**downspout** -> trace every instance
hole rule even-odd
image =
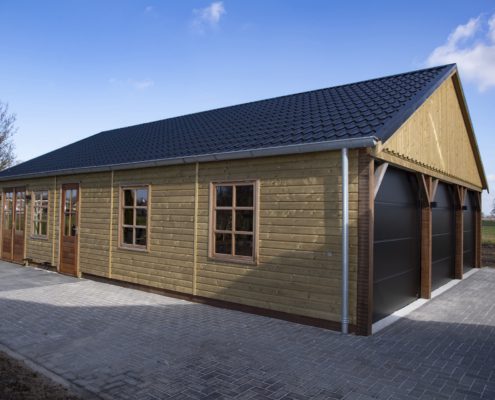
[[[342,299],[341,322],[341,328],[342,334],[348,334],[348,327],[349,319],[348,314],[349,266],[349,239],[348,235],[349,217],[349,210],[348,165],[348,149],[343,147],[341,151],[342,159]]]

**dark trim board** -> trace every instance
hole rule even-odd
[[[156,288],[149,286],[94,275],[86,273],[82,273],[82,278],[133,289],[166,296],[179,299],[212,306],[273,318],[305,325],[312,326],[335,331],[340,331],[341,327],[341,322],[333,321],[293,314],[246,305],[210,298],[177,292],[166,289]],[[349,333],[356,333],[356,325],[349,323]]]
[[[356,309],[357,334],[367,336],[372,334],[373,291],[373,243],[374,199],[375,195],[374,184],[375,163],[374,159],[370,157],[365,149],[360,149],[358,156],[358,260],[357,283],[357,311]]]

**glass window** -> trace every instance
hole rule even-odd
[[[16,191],[15,196],[15,230],[19,232],[20,232],[24,231],[25,223],[25,191]]]
[[[213,256],[227,257],[236,258],[244,260],[254,260],[255,239],[254,235],[255,227],[256,207],[255,196],[255,183],[220,183],[214,184],[212,207],[213,221],[211,240],[214,242],[212,246]]]
[[[33,194],[33,227],[32,231],[33,235],[40,236],[47,236],[48,226],[48,191],[38,191]]]
[[[121,245],[128,247],[146,248],[148,241],[148,203],[149,191],[147,187],[126,187],[122,188],[121,217]]]
[[[12,229],[13,215],[13,193],[12,191],[8,191],[4,193],[4,199],[3,220],[3,229],[10,230]]]
[[[77,213],[78,193],[78,189],[73,189],[66,189],[64,195],[65,200],[64,209],[64,236],[77,236]]]

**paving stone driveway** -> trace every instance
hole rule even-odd
[[[495,399],[495,269],[483,269],[395,324],[372,337],[345,336],[326,330],[188,302],[87,280],[79,280],[44,271],[0,263],[0,343],[70,381],[105,398],[126,399],[420,399]]]

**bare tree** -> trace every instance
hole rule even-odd
[[[14,164],[15,160],[13,137],[17,130],[15,126],[16,116],[15,114],[9,112],[8,104],[0,102],[0,170],[6,169]]]
[[[492,205],[492,211],[491,209],[490,215],[491,217],[495,217],[495,198]]]

